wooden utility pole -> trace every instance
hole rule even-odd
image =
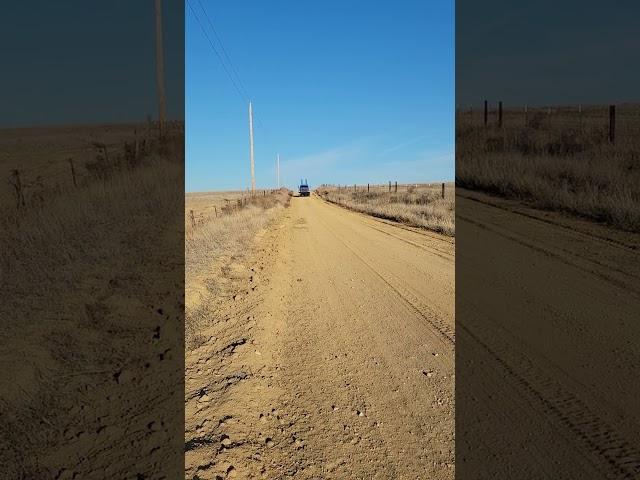
[[[279,190],[280,188],[280,158],[278,153],[277,155],[277,186]]]
[[[253,131],[253,117],[252,104],[253,103],[249,102],[249,127],[250,149],[250,162],[251,184],[251,191],[253,196],[255,189],[255,182],[254,159],[254,154]]]
[[[163,137],[166,114],[165,109],[165,96],[164,73],[163,43],[162,28],[162,9],[161,0],[155,0],[156,44],[156,72],[157,88],[159,123],[159,134],[161,138]]]

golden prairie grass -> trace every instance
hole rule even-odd
[[[459,186],[519,200],[539,208],[564,212],[609,225],[618,229],[640,232],[640,106],[624,105],[617,108],[615,144],[609,142],[608,110],[606,106],[584,108],[581,113],[577,107],[556,107],[551,110],[528,111],[526,120],[522,110],[505,112],[503,127],[498,129],[494,120],[485,128],[477,117],[473,122],[464,112],[458,115],[456,135],[456,182]]]
[[[233,279],[233,267],[244,261],[250,248],[251,241],[260,230],[266,227],[273,217],[288,204],[290,197],[286,189],[250,196],[243,192],[215,192],[186,194],[185,207],[187,213],[193,211],[196,219],[195,227],[187,218],[185,241],[185,285],[186,295],[185,318],[185,339],[187,348],[192,348],[198,345],[201,329],[209,323],[215,322],[218,318],[215,306],[228,295],[232,295],[234,290],[229,284]],[[215,214],[214,206],[218,207],[218,215]],[[228,205],[230,209],[219,211]]]
[[[455,200],[454,183],[445,183],[445,195],[442,199],[442,183],[430,184],[398,185],[398,192],[393,184],[390,192],[387,186],[371,186],[367,192],[367,186],[345,187],[323,186],[315,191],[326,200],[359,212],[413,226],[427,229],[451,236],[455,236]]]

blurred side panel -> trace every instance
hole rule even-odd
[[[4,6],[0,21],[0,47],[3,63],[0,79],[0,385],[0,477],[9,479],[182,478],[184,469],[184,377],[184,5],[182,1],[90,2],[75,0],[63,2],[11,2]]]

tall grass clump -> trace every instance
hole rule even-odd
[[[194,211],[194,216],[198,219],[196,225],[187,222],[185,241],[185,288],[187,292],[185,327],[187,348],[194,347],[201,328],[216,319],[213,305],[225,296],[225,288],[230,276],[229,264],[241,262],[247,256],[251,242],[258,231],[266,227],[276,214],[289,204],[290,195],[287,190],[283,189],[267,195],[243,196],[242,192],[222,192],[218,194],[199,194],[188,196],[185,206],[189,212]],[[212,214],[211,205],[217,203],[224,207],[227,203],[235,208],[221,208]],[[195,290],[204,286],[203,295],[189,295]],[[230,199],[234,201],[223,202]]]
[[[640,232],[640,134],[640,121],[629,115],[622,116],[617,123],[622,126],[613,145],[608,140],[608,122],[603,118],[586,115],[579,120],[561,112],[554,117],[538,114],[532,115],[527,124],[520,119],[500,128],[458,121],[456,135],[456,184],[462,187],[522,201],[538,208],[563,212],[631,232]]]

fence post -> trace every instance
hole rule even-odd
[[[488,123],[488,101],[486,100],[484,100],[484,126],[486,127]]]
[[[138,128],[134,129],[134,138],[135,136],[134,145],[134,159],[137,160],[138,160],[139,156],[139,141],[137,133],[137,129]]]
[[[368,182],[367,187],[367,192],[368,194],[370,190],[370,186]]]
[[[77,187],[77,184],[75,171],[74,167],[73,160],[72,158],[68,158],[68,163],[69,161],[72,176],[73,182],[74,187]]]
[[[528,109],[526,105],[525,105],[524,109],[525,121],[525,127],[529,126],[528,125]]]
[[[218,217],[217,206],[214,206],[215,211],[215,215],[216,219]]]
[[[391,181],[389,181],[389,192],[391,192]]]
[[[609,142],[613,144],[615,143],[615,105],[610,105],[609,108]]]
[[[499,128],[502,128],[503,120],[503,108],[502,101],[499,101],[498,104],[498,124]]]
[[[192,223],[192,228],[195,228],[195,224],[194,211],[192,210],[190,210],[191,221]]]
[[[445,184],[443,181],[442,186],[442,199],[446,198],[445,197]]]
[[[398,189],[398,184],[396,180],[395,182],[395,193],[397,193]]]
[[[579,118],[580,132],[584,131],[583,130],[583,125],[582,110],[582,106],[581,103],[578,107]]]

